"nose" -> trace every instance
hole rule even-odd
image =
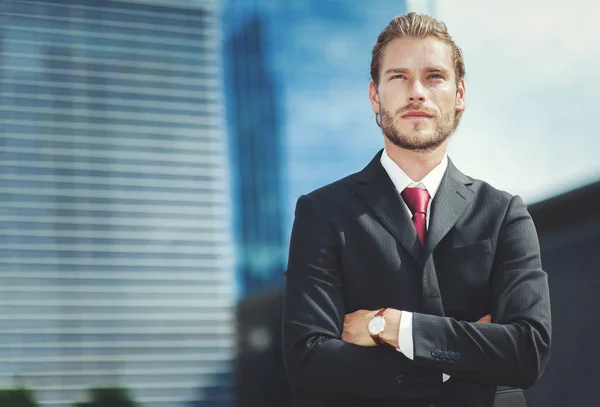
[[[408,94],[408,101],[412,103],[418,103],[416,102],[422,103],[426,101],[425,90],[420,81],[414,80],[411,85]]]

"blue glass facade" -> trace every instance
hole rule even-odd
[[[227,124],[230,136],[230,151],[232,167],[233,197],[235,204],[235,224],[240,286],[243,295],[259,292],[275,285],[281,281],[284,267],[283,226],[283,188],[282,179],[285,169],[282,153],[282,134],[280,126],[280,108],[274,81],[267,64],[263,21],[258,17],[250,17],[225,41],[228,97]]]
[[[229,0],[223,14],[225,39],[224,43],[228,108],[227,123],[231,144],[234,185],[238,263],[241,270],[240,285],[247,295],[260,286],[276,285],[281,282],[285,265],[295,202],[300,195],[361,169],[383,145],[383,137],[375,123],[367,96],[371,51],[374,41],[393,15],[404,14],[407,10],[406,2],[386,0],[359,7],[344,0],[269,1]],[[282,202],[279,210],[274,201]],[[282,237],[278,237],[279,229],[283,229]]]
[[[86,388],[118,385],[130,389],[142,406],[180,406],[217,396],[224,404],[231,395],[213,392],[217,373],[227,374],[233,351],[233,315],[234,287],[227,152],[220,107],[222,97],[218,11],[212,2],[68,0],[3,2],[0,19],[0,355],[0,388],[11,386],[14,375],[23,378],[43,406],[66,407],[84,399]],[[231,385],[222,380],[218,385],[226,388]]]

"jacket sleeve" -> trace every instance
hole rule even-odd
[[[452,318],[413,313],[413,333],[415,356],[415,365],[425,368],[438,369],[449,374],[453,377],[484,384],[501,385],[523,388],[529,388],[539,380],[546,366],[550,353],[551,331],[551,313],[547,275],[542,269],[538,239],[534,224],[521,199],[517,196],[510,201],[500,230],[490,282],[492,323],[483,324],[461,321]]]
[[[298,200],[290,245],[289,262],[286,274],[283,319],[283,344],[284,360],[292,386],[299,395],[324,399],[367,399],[382,398],[415,399],[435,396],[442,391],[442,373],[412,366],[412,362],[391,347],[363,347],[341,341],[345,311],[344,299],[343,274],[339,268],[339,236],[322,216],[309,196],[303,196]]]

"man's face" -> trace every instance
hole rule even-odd
[[[455,117],[458,111],[463,111],[465,104],[465,87],[462,79],[457,86],[450,46],[434,37],[418,38],[406,37],[392,40],[385,48],[380,68],[380,78],[378,87],[371,81],[369,95],[374,112],[381,115],[381,126],[384,134],[390,142],[401,148],[414,151],[429,151],[444,143],[455,129]]]

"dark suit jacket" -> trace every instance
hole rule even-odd
[[[297,203],[286,276],[283,324],[284,358],[291,382],[298,395],[322,401],[322,405],[407,406],[520,407],[526,405],[522,390],[536,383],[545,368],[550,353],[551,319],[547,275],[542,269],[538,240],[533,222],[520,198],[497,190],[485,183],[465,176],[450,163],[433,200],[425,248],[420,244],[414,227],[392,182],[381,165],[380,152],[364,170],[301,197]],[[414,361],[390,347],[362,347],[341,341],[344,315],[360,309],[374,310],[389,307],[413,312]],[[492,324],[480,324],[473,322],[490,313]],[[442,371],[453,376],[442,384]]]

